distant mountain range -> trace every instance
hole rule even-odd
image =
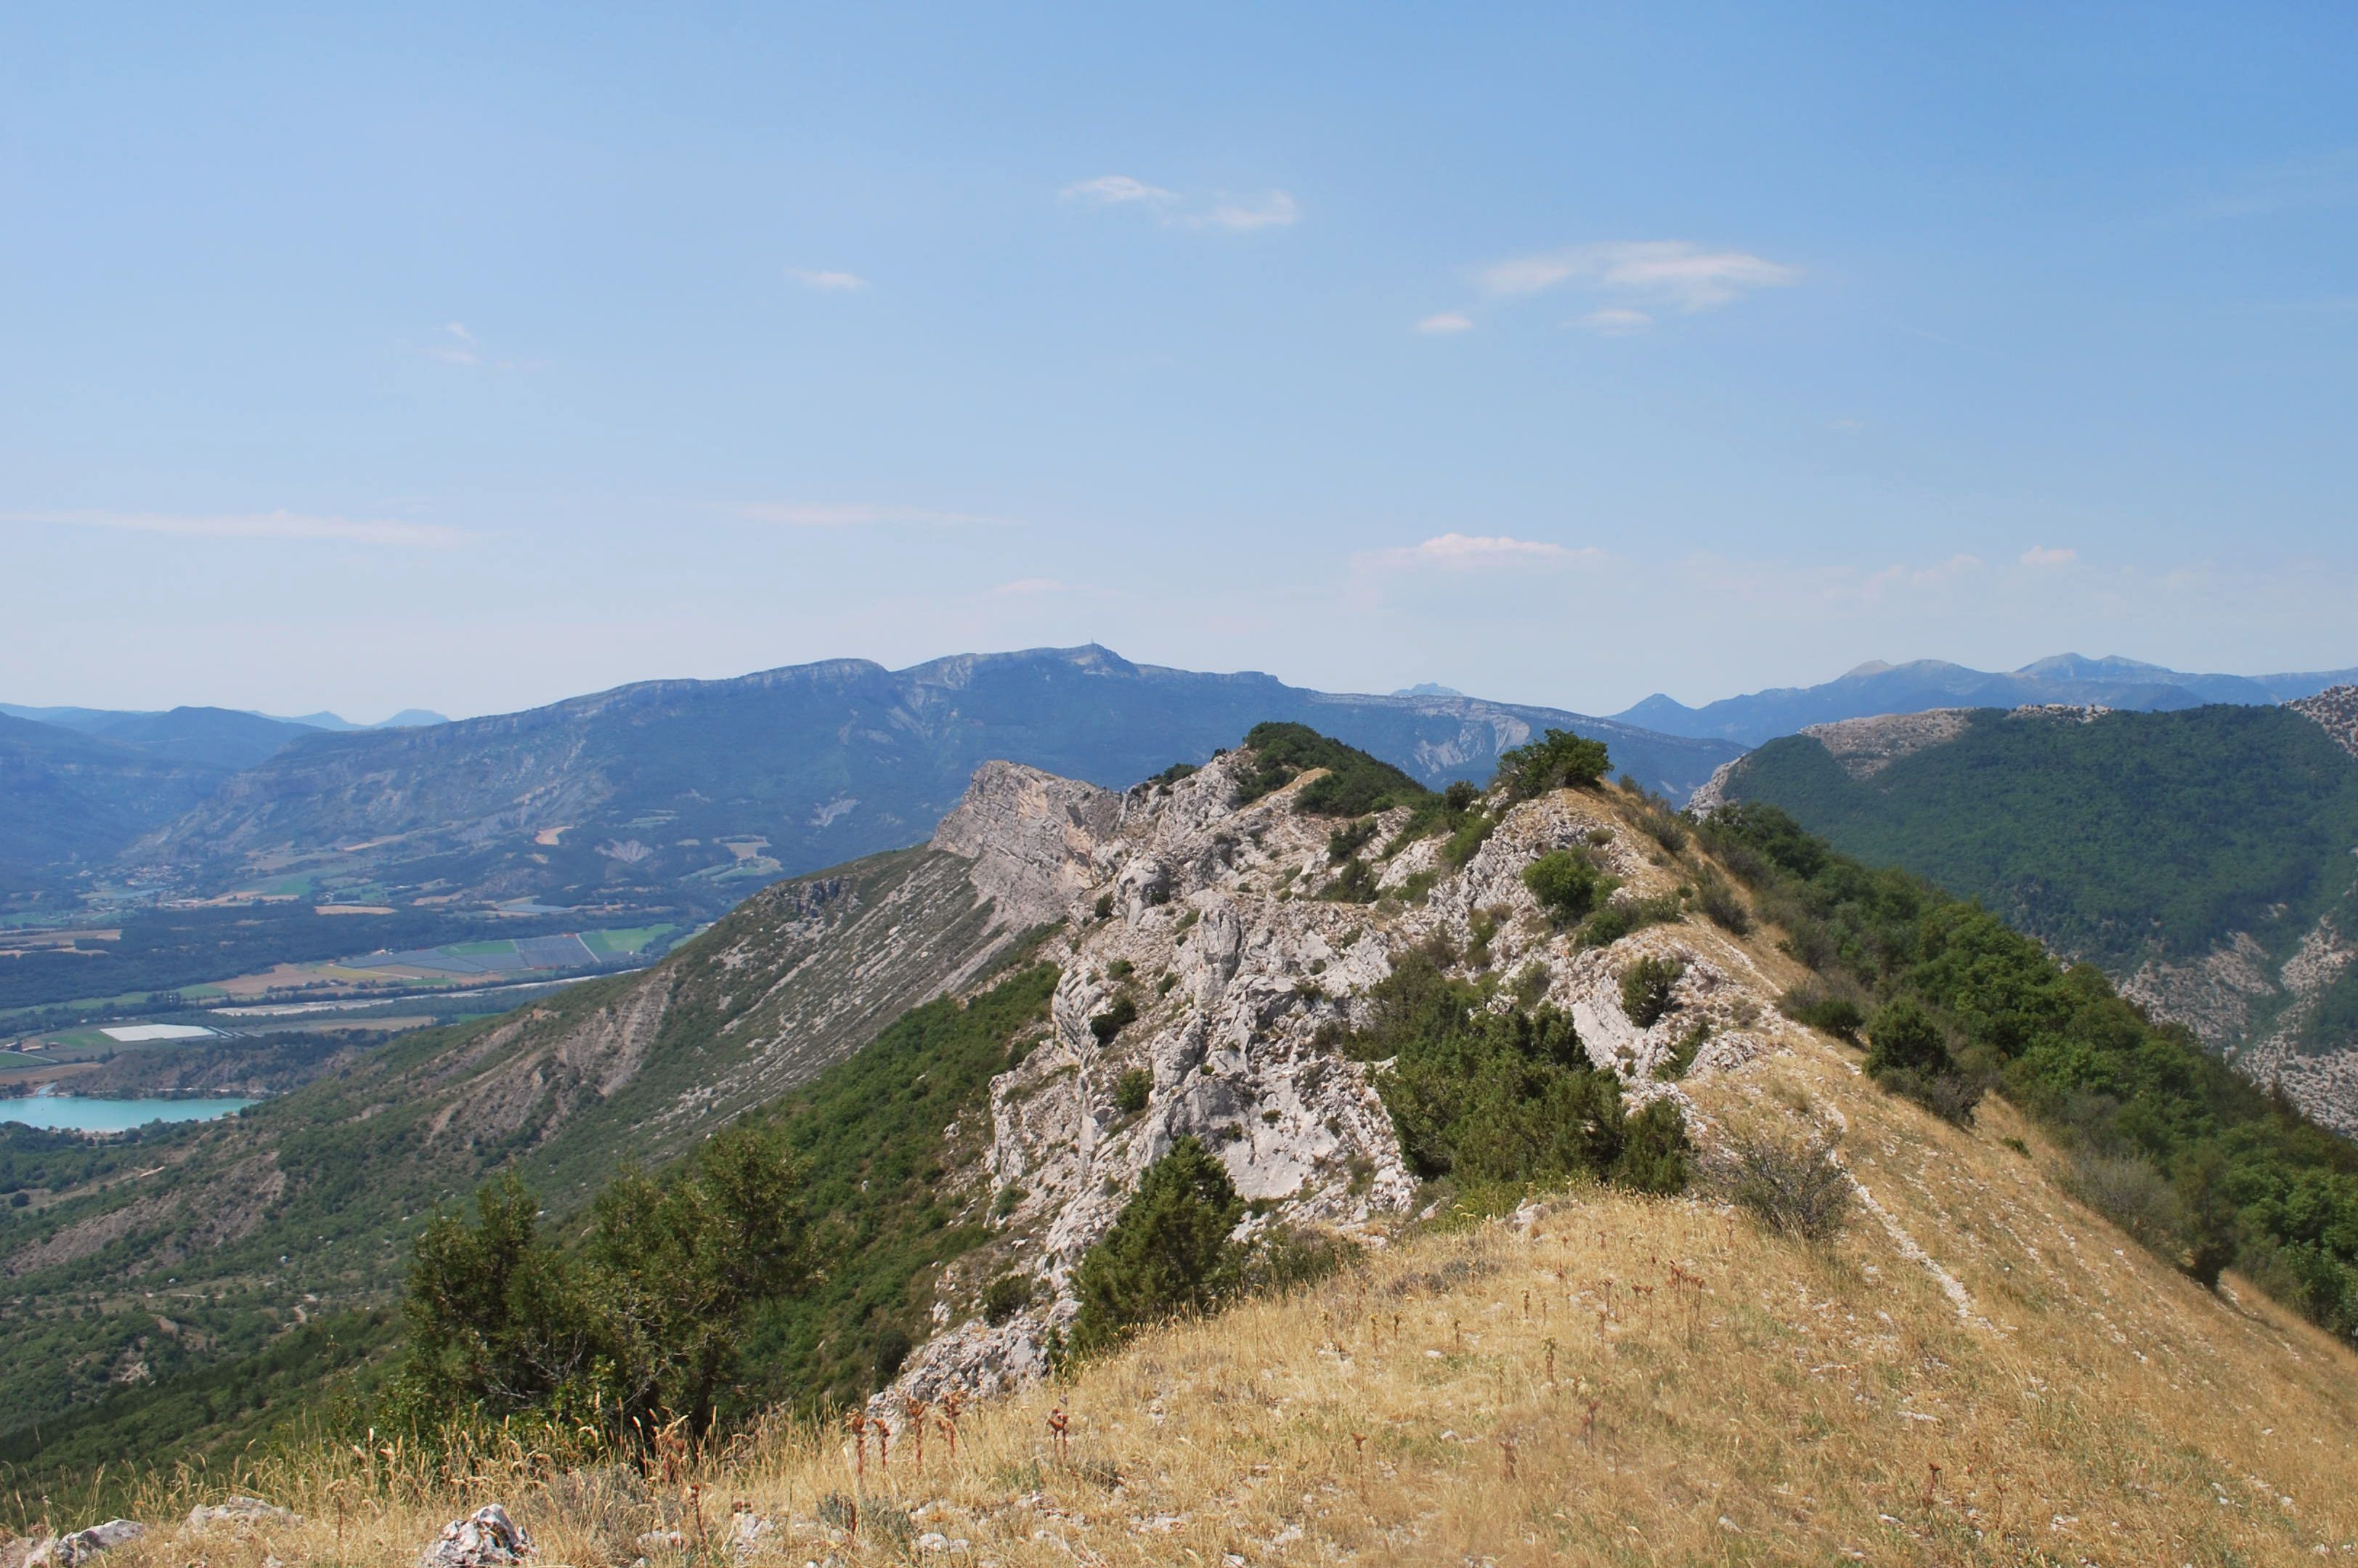
[[[519,713],[421,727],[340,733],[304,729],[238,771],[207,774],[196,752],[222,757],[241,740],[253,751],[277,739],[256,716],[182,708],[151,730],[116,716],[103,732],[72,737],[53,725],[24,727],[107,750],[118,770],[177,762],[168,807],[131,812],[126,774],[105,783],[119,836],[110,846],[96,821],[70,846],[41,844],[36,817],[0,839],[0,864],[107,872],[190,893],[301,886],[326,901],[467,906],[535,900],[554,905],[708,917],[773,879],[923,840],[983,760],[1008,759],[1108,786],[1126,786],[1174,762],[1201,762],[1263,719],[1298,719],[1396,762],[1429,784],[1488,777],[1498,753],[1552,726],[1606,740],[1617,768],[1678,801],[1741,750],[1726,741],[1665,736],[1606,719],[1448,695],[1342,696],[1293,687],[1263,673],[1208,674],[1137,665],[1094,646],[946,658],[896,672],[865,661],[828,661],[723,680],[644,682]],[[159,752],[161,729],[179,737],[180,752]],[[79,774],[47,782],[70,795]]]
[[[1951,708],[2011,708],[2032,704],[2094,705],[2131,710],[2174,710],[2211,704],[2264,705],[2307,697],[2333,686],[2358,682],[2358,670],[2246,676],[2187,673],[2118,656],[2092,658],[2068,654],[2039,660],[2011,672],[1986,672],[1932,659],[1894,665],[1872,661],[1818,687],[1769,689],[1690,708],[1659,693],[1614,717],[1620,722],[1673,735],[1724,740],[1752,747],[1812,725],[1852,719]]]
[[[344,732],[406,728],[448,722],[442,716],[419,708],[406,709],[376,726],[355,725],[328,711],[290,719],[211,707],[184,706],[167,710],[112,710],[69,707],[34,707],[0,703],[0,716],[38,722],[115,743],[171,761],[233,771],[254,765],[302,735],[322,731]]]

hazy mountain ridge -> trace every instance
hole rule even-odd
[[[2063,654],[2041,659],[2010,672],[1985,672],[1939,660],[1920,660],[1896,665],[1871,661],[1820,686],[1768,689],[1690,708],[1659,693],[1615,716],[1617,719],[1672,734],[1725,739],[1752,747],[1817,723],[1945,708],[2011,708],[2037,704],[2091,704],[2134,710],[2171,710],[2214,703],[2267,705],[2306,697],[2358,678],[2358,670],[2245,676],[2180,672],[2131,659]]]
[[[1293,687],[1260,673],[1207,674],[1137,665],[1091,647],[948,657],[897,673],[861,660],[826,661],[719,681],[649,681],[517,713],[414,730],[302,737],[128,854],[144,874],[211,892],[267,868],[367,885],[370,898],[520,898],[715,914],[765,881],[921,840],[958,799],[975,765],[1000,756],[1114,788],[1176,762],[1202,762],[1264,719],[1297,719],[1396,762],[1430,784],[1487,776],[1499,752],[1552,726],[1605,738],[1621,767],[1679,799],[1736,751],[1725,742],[1659,736],[1608,719],[1466,697],[1342,696]]]

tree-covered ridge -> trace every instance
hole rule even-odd
[[[1913,1036],[1924,1016],[1944,1037],[1877,1054],[1990,1082],[2055,1130],[2072,1152],[2081,1193],[2146,1243],[2207,1281],[2231,1262],[2337,1334],[2358,1336],[2358,1147],[2310,1122],[2223,1065],[2181,1027],[2153,1024],[2090,965],[2063,966],[1992,914],[1897,869],[1873,870],[1832,849],[1777,807],[1745,802],[1715,812],[1702,828],[1709,848],[1754,887],[1763,912],[1785,929],[1788,946],[1834,992],[1879,1005],[1877,1022]],[[1795,998],[1797,1012],[1827,1005],[1823,996]]]
[[[1297,808],[1322,816],[1357,816],[1401,805],[1417,806],[1430,798],[1433,793],[1397,767],[1300,723],[1271,721],[1255,725],[1245,736],[1243,748],[1254,760],[1253,771],[1240,778],[1236,805],[1245,805],[1288,784],[1306,771],[1325,770],[1297,796]]]
[[[1963,897],[1976,898],[2059,950],[2123,973],[2148,956],[2199,956],[2235,931],[2251,931],[2272,954],[2350,892],[2358,832],[2358,769],[2314,721],[2280,708],[2219,706],[2170,713],[2112,713],[2086,721],[1977,712],[1956,739],[1907,755],[1865,779],[1853,779],[1816,739],[1794,735],[1768,743],[1737,766],[1728,784],[1729,798],[1770,803],[1863,862],[1899,865]]]

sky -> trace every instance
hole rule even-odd
[[[0,700],[142,708],[203,702],[279,712],[501,711],[627,682],[859,655],[897,666],[955,652],[1099,642],[1133,659],[1367,691],[1432,680],[1487,697],[1611,713],[1659,689],[1691,703],[1914,656],[2006,668],[2066,650],[2242,674],[2358,665],[2358,10],[2348,6],[1408,5],[259,7],[0,8]]]

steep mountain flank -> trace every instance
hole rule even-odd
[[[720,681],[654,681],[523,712],[420,729],[308,737],[245,773],[128,857],[142,872],[208,892],[305,873],[325,887],[364,887],[373,900],[541,901],[710,915],[773,879],[922,840],[959,797],[977,765],[997,756],[1116,787],[1178,761],[1202,762],[1264,719],[1299,719],[1401,764],[1430,784],[1487,776],[1499,752],[1552,726],[1606,738],[1624,768],[1679,800],[1736,749],[1723,742],[1660,737],[1609,720],[1456,697],[1344,697],[1292,687],[1261,674],[1208,675],[1136,665],[1093,647],[949,658],[895,673],[862,661],[829,661]]]
[[[664,963],[644,973],[589,983],[495,1022],[425,1033],[341,1064],[325,1079],[223,1122],[162,1130],[141,1140],[139,1169],[86,1181],[18,1178],[35,1201],[0,1213],[0,1276],[14,1309],[0,1320],[0,1387],[14,1415],[38,1421],[114,1388],[137,1387],[267,1346],[283,1324],[384,1302],[405,1266],[409,1221],[512,1163],[541,1186],[557,1214],[573,1211],[624,1162],[663,1163],[745,1108],[773,1100],[860,1048],[906,1010],[981,975],[1063,906],[1059,787],[1044,784],[985,842],[896,851],[765,890]],[[153,1322],[159,1291],[186,1331],[159,1336]]]
[[[163,758],[122,743],[0,714],[0,899],[55,888],[76,872],[104,865],[135,837],[168,823],[212,793],[228,774],[208,762]]]
[[[2054,706],[2004,711],[1956,709],[1846,721],[1774,741],[1724,768],[1695,797],[1704,810],[1733,799],[1776,804],[1852,855],[1908,868],[1962,895],[1977,898],[2061,954],[2096,963],[2157,1015],[2182,1022],[2265,1084],[2280,1082],[2310,1114],[2345,1132],[2358,1132],[2358,907],[2351,900],[2358,868],[2358,772],[2347,737],[2358,696],[2346,687],[2277,708],[2214,707],[2163,715]]]

